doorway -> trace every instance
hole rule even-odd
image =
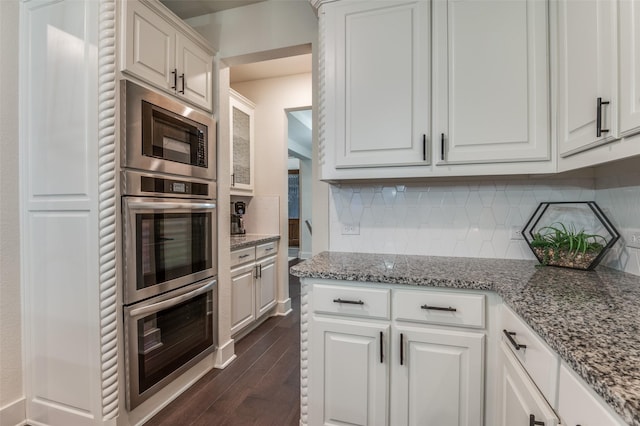
[[[288,150],[289,158],[288,164],[289,222],[289,257],[304,259],[311,258],[312,219],[312,113],[311,108],[301,108],[287,111]]]

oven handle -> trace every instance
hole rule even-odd
[[[212,281],[200,288],[185,294],[178,296],[174,298],[143,307],[130,310],[128,315],[131,317],[137,317],[155,313],[179,304],[185,301],[207,292],[211,290],[216,283],[216,279]]]
[[[216,203],[189,203],[169,202],[163,201],[161,202],[133,202],[128,205],[129,209],[133,210],[150,209],[158,210],[163,209],[208,209],[216,209]]]

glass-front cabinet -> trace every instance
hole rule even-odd
[[[254,183],[254,111],[255,105],[250,101],[238,93],[231,89],[230,92],[230,102],[231,156],[231,195],[253,195]]]

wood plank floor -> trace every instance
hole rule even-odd
[[[214,369],[202,378],[188,390],[148,421],[145,426],[242,426],[246,425],[275,426],[299,425],[300,411],[299,389],[300,317],[300,296],[299,279],[290,275],[289,288],[293,312],[285,317],[273,317],[235,344],[237,358],[229,366],[222,370]],[[294,260],[289,263],[290,266],[298,262]]]

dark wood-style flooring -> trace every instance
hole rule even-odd
[[[235,344],[237,358],[223,370],[214,369],[202,378],[188,390],[148,421],[144,426],[239,426],[249,425],[272,426],[291,426],[299,424],[300,408],[299,389],[300,383],[299,372],[300,336],[300,294],[299,279],[290,275],[289,288],[293,312],[285,317],[272,317]],[[298,262],[294,260],[290,262],[290,266]]]

